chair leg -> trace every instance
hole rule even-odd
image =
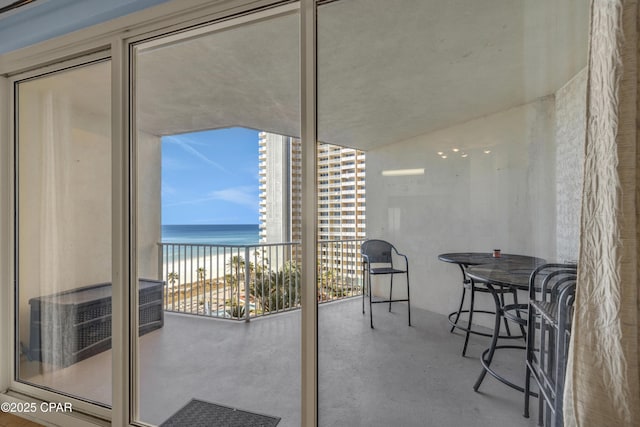
[[[362,310],[363,316],[365,313],[365,299],[367,288],[367,279],[366,281],[364,266],[363,268],[362,276],[363,278],[362,299]]]
[[[540,395],[538,399],[538,420],[537,425],[539,426],[543,426],[544,424],[544,418],[543,420],[544,414],[544,405],[545,399]]]
[[[369,303],[370,321],[370,326],[373,330],[374,327],[373,325],[372,312],[372,303],[371,299],[372,297],[370,293],[369,298]]]
[[[392,298],[393,280],[394,274],[391,274],[390,277],[390,286],[389,303],[389,307],[388,311],[391,312],[391,307],[392,301],[391,303]]]
[[[510,328],[509,327],[509,323],[506,317],[503,317],[503,320],[508,337],[509,336],[511,336]],[[505,305],[504,293],[502,292],[503,288],[501,288],[500,297],[500,301],[501,307],[504,307]]]
[[[524,407],[524,417],[529,419],[530,400],[531,396],[530,395],[531,379],[532,371],[529,364],[533,362],[535,349],[535,325],[536,321],[535,316],[535,309],[531,307],[527,314],[527,327],[525,353],[526,367],[525,374]],[[538,392],[538,399],[544,399],[540,389]]]
[[[408,270],[406,275],[407,277],[407,300],[408,320],[408,326],[411,326],[411,319],[410,300],[410,296],[409,281],[409,277]]]
[[[525,418],[529,418],[530,391],[530,378],[531,374],[530,369],[528,364],[527,363],[525,375],[524,398],[524,411],[523,415]],[[542,398],[541,393],[539,398]]]
[[[370,323],[370,327],[373,329],[374,328],[373,324],[372,315],[372,297],[371,282],[371,278],[369,273],[368,278],[369,300]]]
[[[451,333],[453,333],[458,322],[463,306],[466,294],[466,289],[463,284],[462,290],[462,294],[460,302],[459,307],[456,314],[455,319],[452,326],[450,330]]]
[[[520,323],[519,325],[522,336],[526,343],[527,330],[526,332],[525,327],[524,325]],[[513,293],[513,301],[517,308],[518,305],[518,301],[517,292],[514,288]],[[520,311],[520,309],[516,309],[516,313],[518,318],[521,318]]]
[[[462,352],[462,356],[465,357],[472,326],[473,315],[475,299],[475,286],[472,281],[470,292],[470,302],[468,316],[468,322],[467,327],[465,333],[465,339]]]
[[[481,355],[481,358],[487,366],[491,365],[492,360],[495,352],[501,328],[501,311],[500,300],[495,289],[491,284],[487,283],[486,285],[492,296],[496,309],[495,313],[494,328],[490,345],[488,349]],[[472,388],[477,392],[487,373],[487,369],[483,368],[480,375]]]

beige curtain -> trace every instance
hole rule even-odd
[[[566,426],[640,426],[639,347],[638,321],[639,317],[638,269],[639,262],[638,227],[639,212],[638,197],[640,167],[637,126],[638,112],[638,9],[637,0],[592,0],[587,103],[587,129],[578,280],[572,338],[564,400],[564,420]]]

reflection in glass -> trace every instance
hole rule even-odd
[[[16,148],[17,152],[17,291],[18,297],[16,311],[18,315],[16,376],[18,380],[106,405],[111,403],[111,142],[110,62],[105,61],[18,83],[16,91],[18,120]]]

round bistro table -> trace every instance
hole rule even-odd
[[[468,344],[470,334],[480,335],[492,338],[494,334],[472,329],[473,314],[478,313],[496,315],[495,311],[483,310],[477,310],[474,308],[475,292],[489,293],[492,291],[484,286],[480,286],[467,277],[466,271],[469,267],[478,265],[494,263],[498,265],[517,263],[527,263],[534,259],[543,264],[544,260],[528,256],[512,254],[503,254],[499,257],[494,257],[492,252],[457,252],[453,253],[443,253],[437,257],[441,261],[458,265],[462,274],[462,294],[457,311],[449,313],[448,320],[451,325],[451,333],[457,328],[465,332],[465,339],[461,356],[465,356]],[[500,294],[501,305],[504,305],[504,293],[511,293],[514,298],[514,303],[517,303],[517,296],[516,291],[506,287]],[[512,336],[508,323],[505,318],[505,328],[508,335],[499,337],[510,339],[523,337],[523,335],[516,336]],[[469,309],[463,309],[467,289],[470,289],[470,300]],[[459,323],[461,313],[468,313],[467,325],[465,326]],[[521,331],[524,335],[524,330],[522,327]]]
[[[482,354],[480,359],[483,369],[474,386],[475,392],[479,388],[487,373],[512,388],[524,392],[524,388],[512,382],[500,375],[490,366],[496,350],[503,349],[527,349],[522,345],[498,345],[498,339],[504,337],[500,335],[500,329],[501,319],[509,318],[515,321],[523,328],[526,324],[526,318],[520,317],[520,310],[527,309],[516,302],[512,305],[506,306],[499,296],[504,289],[509,289],[515,292],[521,290],[525,291],[529,289],[529,278],[534,270],[546,261],[539,258],[521,256],[517,259],[506,260],[496,260],[487,264],[471,266],[466,269],[466,275],[474,284],[483,283],[493,298],[495,305],[495,315],[494,328],[490,345]],[[505,317],[506,310],[511,313]],[[510,312],[515,310],[515,316]]]

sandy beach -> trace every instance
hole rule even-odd
[[[224,248],[214,248],[198,256],[190,256],[189,250],[179,253],[166,255],[162,273],[163,279],[166,283],[165,296],[165,309],[189,313],[227,317],[226,311],[231,310],[231,301],[236,304],[244,305],[244,281],[240,279],[240,287],[236,287],[235,275],[244,277],[245,271],[244,259],[248,252],[242,248],[227,248],[226,252]],[[250,264],[269,268],[268,254],[263,260],[261,255],[254,247],[248,251]],[[274,248],[269,255],[280,262],[283,258],[281,248],[278,254]],[[238,257],[242,258],[242,262],[238,263]]]
[[[211,279],[223,280],[226,274],[236,275],[240,269],[239,275],[243,275],[244,264],[235,262],[231,267],[232,260],[240,258],[244,261],[248,252],[249,263],[264,268],[280,269],[289,258],[284,253],[289,248],[281,247],[267,247],[264,253],[254,247],[248,249],[235,247],[231,248],[213,247],[200,254],[191,254],[189,250],[183,251],[186,253],[165,253],[162,274],[162,280],[166,281],[169,288],[185,284]],[[171,280],[170,273],[176,273],[177,277]]]

